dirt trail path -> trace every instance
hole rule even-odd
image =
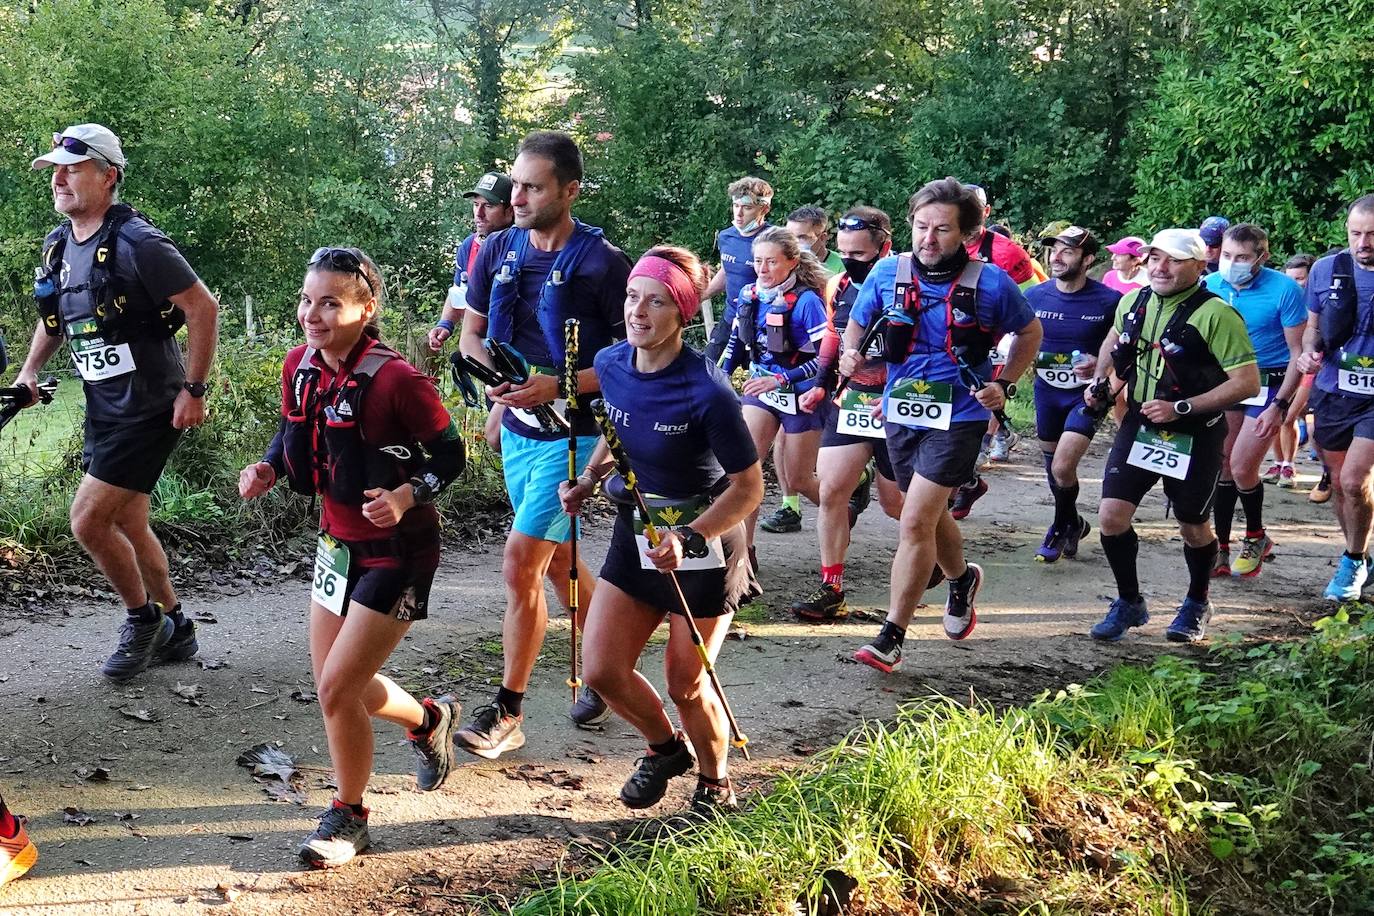
[[[634,822],[615,795],[643,746],[617,719],[603,733],[576,731],[566,719],[566,618],[555,620],[527,702],[527,747],[495,763],[468,758],[440,792],[422,795],[413,791],[412,756],[398,729],[379,727],[372,821],[374,851],[338,874],[298,870],[292,852],[329,796],[323,731],[310,683],[304,628],[305,582],[295,580],[217,600],[199,599],[190,610],[218,621],[200,625],[203,661],[157,668],[122,688],[110,687],[97,674],[116,622],[108,602],[46,617],[0,616],[0,679],[3,701],[0,788],[29,822],[42,857],[31,875],[0,892],[0,913],[320,913],[458,910],[458,896],[511,888],[529,870],[549,869],[579,836],[621,837]],[[977,632],[965,643],[948,642],[939,631],[940,588],[912,626],[904,668],[887,678],[847,659],[877,626],[864,619],[821,629],[797,625],[781,609],[815,578],[814,510],[807,508],[803,534],[761,537],[767,612],[743,623],[747,638],[727,643],[719,668],[756,759],[735,769],[745,792],[848,731],[860,718],[889,716],[900,700],[941,692],[965,697],[970,688],[993,702],[1023,701],[1045,687],[1082,680],[1123,659],[1144,659],[1166,648],[1161,635],[1185,586],[1180,547],[1156,494],[1141,507],[1142,578],[1154,617],[1146,632],[1116,646],[1097,646],[1085,635],[1104,610],[1111,583],[1094,531],[1078,560],[1045,566],[1031,562],[1051,512],[1037,454],[1023,444],[1011,464],[990,474],[993,489],[964,524],[968,553],[988,571]],[[396,652],[388,673],[415,690],[454,690],[468,709],[487,701],[499,667],[499,623],[504,601],[497,553],[447,554],[430,613]],[[1312,610],[1339,546],[1328,508],[1309,505],[1303,490],[1270,490],[1271,529],[1280,551],[1258,580],[1218,584],[1216,633],[1265,630]],[[896,526],[873,506],[860,523],[848,575],[851,606],[886,612],[886,579]],[[305,769],[306,805],[272,801],[235,761],[241,750],[276,741]],[[1104,452],[1099,444],[1085,465],[1084,504],[1095,506]],[[691,784],[681,779],[656,813],[669,813],[684,804]],[[398,885],[414,874],[444,875],[421,894]],[[661,649],[651,646],[643,669],[661,684]],[[591,532],[586,554],[599,563],[607,525]],[[81,779],[77,770],[108,769],[108,781]],[[201,688],[194,706],[173,691],[179,686]],[[85,825],[68,822],[68,806],[94,819]]]

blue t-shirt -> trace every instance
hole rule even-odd
[[[1374,357],[1374,270],[1362,269],[1357,262],[1353,265],[1357,300],[1357,312],[1354,336],[1342,347],[1345,351],[1362,356]],[[1319,315],[1332,295],[1331,285],[1335,262],[1335,255],[1320,258],[1310,270],[1306,292],[1307,310]],[[1338,379],[1339,353],[1325,354],[1314,383],[1318,388],[1329,393],[1339,392]]]
[[[1243,317],[1261,370],[1273,370],[1285,368],[1291,358],[1284,329],[1306,325],[1307,315],[1303,289],[1295,280],[1276,270],[1264,267],[1250,284],[1239,289],[1224,279],[1219,272],[1210,273],[1204,281],[1207,288],[1237,309]]]
[[[474,233],[465,238],[457,247],[455,251],[454,263],[455,267],[453,285],[464,292],[468,281],[468,266],[472,259],[473,247],[477,245],[480,253],[480,245]]]
[[[589,250],[571,277],[564,278],[570,301],[581,324],[581,339],[584,344],[578,360],[579,369],[591,367],[594,355],[584,343],[589,340],[624,338],[624,302],[630,264],[625,254],[602,238]],[[560,251],[543,251],[529,245],[519,272],[512,340],[508,341],[525,356],[532,367],[561,371],[550,354],[545,330],[541,327],[538,302]],[[467,307],[485,318],[489,315],[492,280],[507,258],[501,231],[486,238],[467,281]],[[530,438],[549,440],[561,438],[564,434],[548,433],[520,421],[510,410],[506,410],[502,422],[505,427]],[[597,435],[596,423],[586,409],[579,410],[572,421],[577,435]],[[583,391],[578,400],[584,405],[597,395]],[[565,333],[561,327],[552,331],[560,336]]]
[[[1075,350],[1096,357],[1111,325],[1121,294],[1096,280],[1088,279],[1085,286],[1076,292],[1062,292],[1054,281],[1037,284],[1024,293],[1026,301],[1042,324],[1044,335],[1041,347],[1041,352],[1070,354]]]
[[[959,378],[958,366],[947,352],[948,314],[944,304],[955,281],[933,284],[919,279],[919,274],[913,264],[913,280],[918,281],[921,313],[912,351],[900,366],[889,363],[885,395],[896,385],[910,379],[951,384],[953,389],[952,422],[986,421],[992,413],[979,404]],[[977,308],[980,325],[992,330],[994,337],[1019,331],[1036,319],[1018,285],[1000,268],[988,263],[980,272],[977,290]],[[893,306],[898,256],[881,259],[867,278],[851,313],[851,320],[866,328],[884,311]],[[990,360],[972,368],[983,379],[991,378],[992,372]]]
[[[754,239],[765,229],[770,227],[766,225],[747,237],[743,236],[735,226],[731,226],[717,233],[717,246],[720,256],[721,265],[726,277],[725,289],[726,305],[722,318],[733,317],[733,310],[737,307],[740,290],[744,285],[755,282],[757,278],[753,265],[752,247]]]
[[[808,390],[815,385],[817,367],[814,363],[829,324],[829,315],[823,300],[815,291],[805,288],[798,292],[795,303],[786,318],[788,338],[795,349],[809,365],[787,367],[774,359],[767,346],[767,318],[771,305],[752,295],[752,286],[748,286],[741,291],[742,300],[755,302],[755,352],[759,357],[750,364],[752,369],[760,369],[767,373],[788,375],[797,394]],[[737,324],[732,331],[733,346],[727,348],[727,353],[739,345]],[[735,364],[735,360],[729,358],[727,365]]]
[[[601,351],[596,357],[595,366],[607,412],[625,446],[633,468],[645,492],[673,499],[683,499],[710,493],[723,475],[742,472],[758,461],[755,446],[743,418],[739,399],[723,371],[686,345],[673,363],[658,372],[642,373],[634,367],[635,349],[625,340]]]

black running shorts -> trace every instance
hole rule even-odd
[[[888,451],[898,484],[903,492],[907,491],[914,476],[918,476],[944,487],[957,487],[973,478],[987,425],[987,420],[952,422],[949,430],[920,429],[907,427],[890,422],[886,423]]]
[[[1315,419],[1315,439],[1318,447],[1325,450],[1342,452],[1348,450],[1355,437],[1374,440],[1374,398],[1327,392],[1313,385],[1309,403]]]
[[[840,409],[827,398],[817,412],[824,410],[824,424],[820,447],[824,448],[854,445],[866,445],[871,447],[876,470],[884,478],[890,480],[896,479],[890,458],[886,439],[840,433],[837,429]]]
[[[349,572],[343,605],[345,616],[350,602],[402,621],[426,620],[428,603],[433,580],[439,563],[439,534],[436,528],[430,531],[408,533],[405,538],[395,538],[385,542],[345,542],[350,550]]]
[[[1135,437],[1144,420],[1137,411],[1128,411],[1117,433],[1107,460],[1102,491],[1103,499],[1119,499],[1138,506],[1148,491],[1162,479],[1164,492],[1171,504],[1174,516],[1182,523],[1199,524],[1209,519],[1222,464],[1222,452],[1228,426],[1221,415],[1211,425],[1193,432],[1193,446],[1188,470],[1184,479],[1180,480],[1130,464],[1127,460]]]
[[[744,527],[742,523],[721,537],[726,566],[721,569],[678,571],[676,575],[694,618],[713,618],[735,613],[755,583],[748,559]],[[639,546],[634,535],[634,510],[621,505],[613,530],[611,541],[600,574],[601,579],[615,586],[633,598],[663,612],[682,613],[669,576],[656,570],[646,570],[641,567]]]
[[[146,494],[151,494],[182,432],[172,426],[172,410],[145,420],[133,421],[97,419],[87,415],[85,421],[82,468],[91,477],[113,486]]]

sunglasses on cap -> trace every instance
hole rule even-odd
[[[871,222],[862,218],[853,216],[845,216],[840,219],[837,224],[837,229],[846,231],[875,230],[885,233],[889,233],[889,230],[875,222]]]
[[[363,280],[372,295],[376,296],[376,290],[364,269],[361,259],[353,251],[344,248],[328,247],[321,247],[316,250],[307,264],[311,267],[323,265],[332,271],[355,274]]]
[[[81,156],[93,156],[104,161],[109,161],[98,151],[93,149],[83,140],[73,137],[66,137],[59,133],[53,133],[53,149],[60,148],[74,155]]]

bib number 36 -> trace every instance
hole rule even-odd
[[[347,585],[350,556],[348,547],[326,534],[321,534],[318,539],[311,596],[314,601],[333,614],[342,616]]]

